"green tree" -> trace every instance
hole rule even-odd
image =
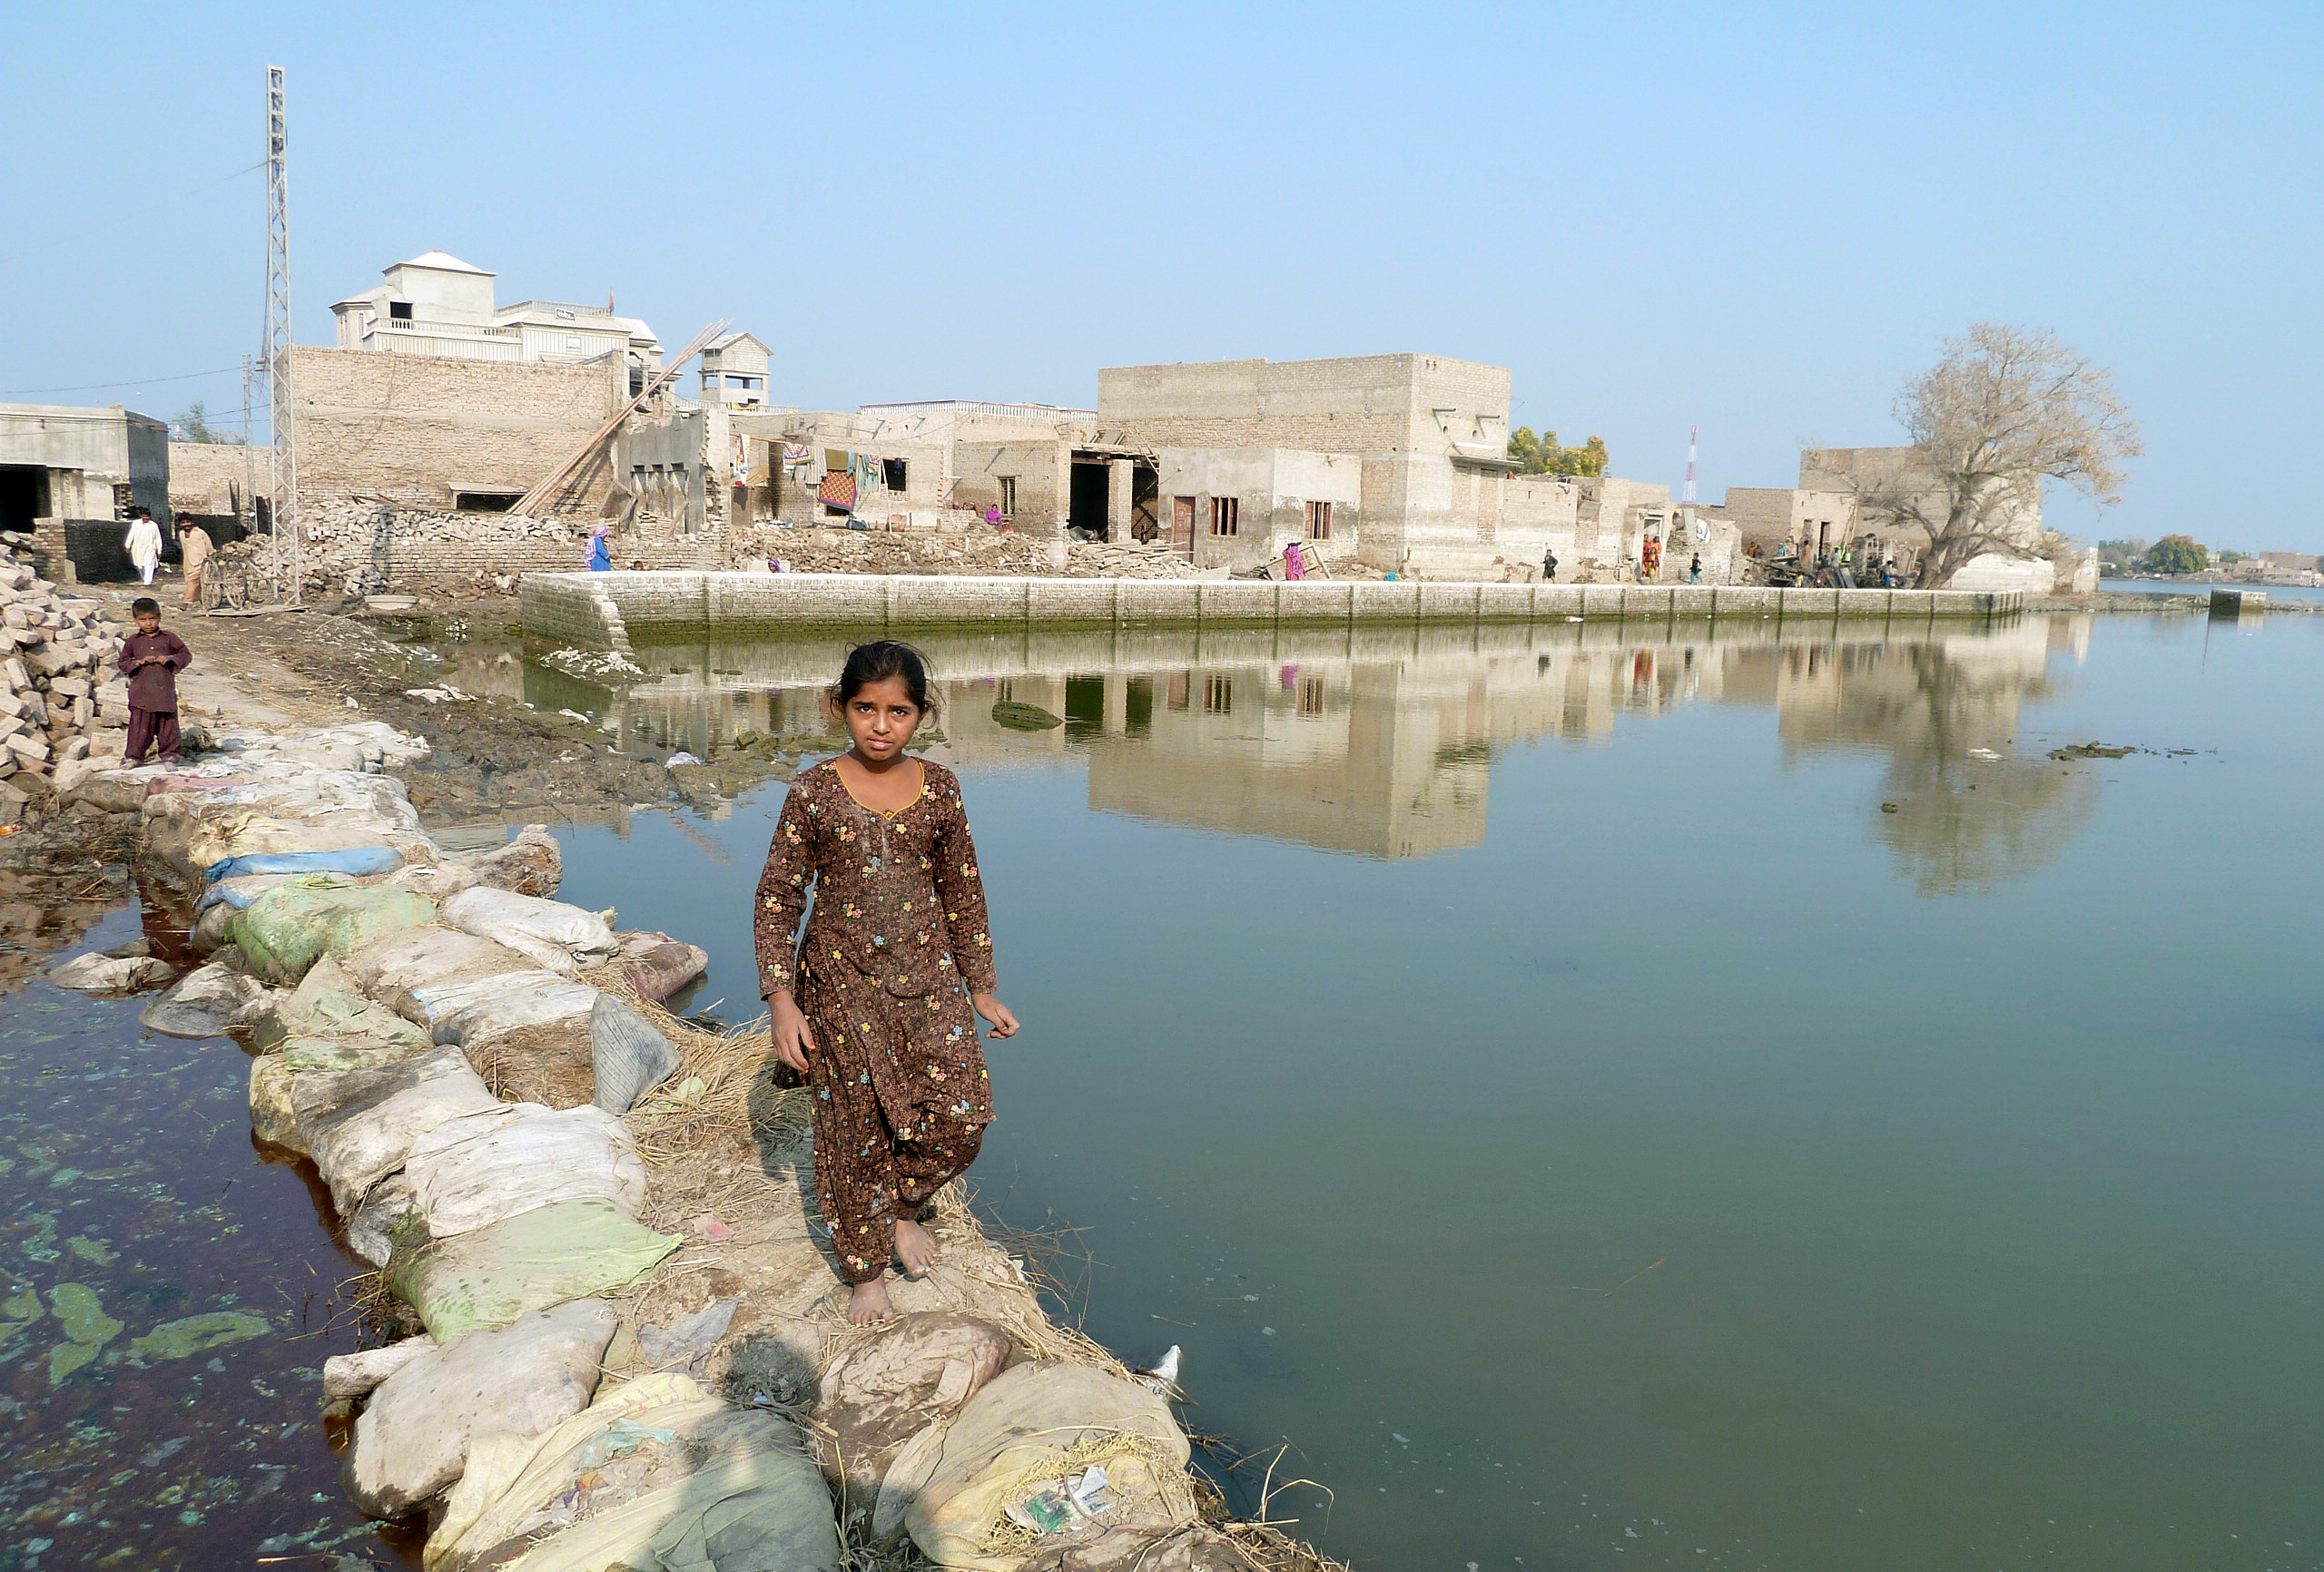
[[[213,429],[207,423],[207,411],[203,401],[196,399],[172,421],[172,436],[174,439],[190,443],[217,445],[242,445],[244,437]]]
[[[1529,427],[1520,427],[1512,434],[1508,445],[1509,456],[1520,461],[1521,474],[1602,477],[1610,460],[1603,438],[1593,434],[1581,448],[1561,447],[1556,431],[1547,431],[1537,437]]]
[[[2185,534],[2176,534],[2164,535],[2152,546],[2147,555],[2144,565],[2152,572],[2177,575],[2201,571],[2210,565],[2207,550]]]

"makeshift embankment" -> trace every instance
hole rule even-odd
[[[324,1397],[355,1411],[343,1478],[355,1501],[375,1518],[425,1517],[428,1572],[493,1567],[536,1572],[803,1572],[925,1564],[984,1570],[1315,1567],[1312,1554],[1265,1526],[1231,1522],[1196,1473],[1167,1388],[1048,1320],[1020,1262],[991,1244],[953,1191],[934,1208],[940,1259],[923,1279],[895,1282],[898,1320],[854,1329],[812,1198],[811,1129],[803,1092],[776,1085],[763,1025],[724,1036],[689,1027],[655,1004],[704,969],[699,948],[556,900],[562,854],[539,825],[486,854],[450,854],[428,835],[391,769],[426,757],[426,742],[372,722],[288,736],[222,727],[215,752],[190,769],[72,767],[56,782],[70,800],[134,820],[148,878],[182,895],[198,964],[144,1012],[148,1027],[181,1037],[235,1035],[252,1050],[249,1098],[258,1137],[312,1160],[352,1249],[379,1269],[380,1312],[417,1334],[326,1363]],[[77,957],[58,978],[98,990],[150,986],[152,972]]]
[[[566,644],[625,650],[634,636],[712,628],[732,633],[837,626],[858,629],[1046,624],[1092,626],[1324,626],[1378,624],[1583,620],[1778,619],[1787,624],[1875,620],[1896,626],[2014,614],[2024,603],[2017,593],[1759,587],[1756,586],[1443,583],[1404,581],[1213,581],[617,570],[607,573],[527,574],[521,593],[527,635]]]

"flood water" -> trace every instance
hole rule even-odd
[[[991,1055],[1000,1115],[974,1175],[986,1204],[1017,1226],[1075,1226],[1088,1331],[1133,1360],[1183,1344],[1190,1422],[1246,1451],[1292,1442],[1275,1476],[1316,1479],[1273,1502],[1329,1550],[1371,1567],[2263,1568],[2323,1565],[2324,976],[2310,955],[2324,899],[2316,849],[2324,622],[2112,615],[1927,631],[1576,624],[1277,640],[1275,634],[930,638],[946,689],[940,757],[963,774],[993,909],[1003,994],[1028,1026]],[[699,1004],[755,1011],[747,905],[783,788],[770,785],[721,817],[567,830],[567,898],[693,938],[714,957]],[[652,680],[616,698],[534,670],[535,699],[602,713],[629,748],[704,748],[741,730],[805,736],[840,644],[824,642],[642,650]],[[992,720],[999,701],[1041,705],[1064,724],[1021,732]],[[2053,761],[2051,750],[2096,741],[2140,752]]]

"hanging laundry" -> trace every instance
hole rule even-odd
[[[824,476],[818,491],[819,499],[823,505],[845,511],[852,511],[855,506],[857,495],[856,477],[850,471],[841,470],[828,473]]]

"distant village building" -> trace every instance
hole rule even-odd
[[[133,506],[145,506],[162,525],[165,540],[174,541],[169,520],[169,440],[166,422],[115,406],[103,408],[0,403],[0,529],[10,543],[30,550],[42,573],[69,583],[69,554],[118,556],[122,521]],[[72,539],[76,531],[90,537],[84,542]]]
[[[1883,496],[1911,498],[1925,516],[1942,521],[1946,506],[1940,486],[1924,467],[1919,449],[1906,445],[1883,447],[1803,449],[1798,467],[1801,492],[1837,493],[1849,497],[1855,510],[1849,535],[1873,535],[1901,563],[1915,562],[1930,544],[1927,531],[1875,505]],[[2012,552],[1987,552],[1971,559],[1949,580],[1949,587],[1965,590],[2046,594],[2053,587],[2057,572],[2046,551],[2039,476],[2024,477],[1997,508],[1992,522],[1995,533],[2011,542]]]
[[[766,384],[771,359],[767,347],[748,332],[731,332],[713,340],[701,355],[700,381],[702,402],[736,408],[759,408],[766,407]]]
[[[473,359],[576,365],[617,357],[643,371],[660,366],[659,341],[644,321],[615,315],[610,298],[605,307],[532,300],[504,307],[495,305],[495,275],[437,250],[383,269],[384,284],[334,303],[339,349]]]

